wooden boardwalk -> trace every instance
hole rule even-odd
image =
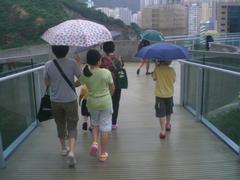
[[[150,76],[146,76],[143,69],[139,77],[136,76],[136,70],[137,64],[129,63],[126,66],[129,77],[129,90],[123,90],[120,109],[119,122],[119,129],[111,133],[109,149],[110,158],[107,162],[103,163],[98,162],[95,158],[88,155],[89,146],[91,142],[91,134],[80,131],[78,136],[77,153],[76,155],[78,163],[75,169],[69,169],[65,161],[65,157],[60,156],[60,148],[56,136],[56,130],[53,121],[45,122],[32,133],[29,137],[10,157],[7,161],[7,165],[6,169],[0,170],[0,179],[5,180],[99,180],[131,179],[142,180],[151,180],[155,179],[170,180],[201,180],[205,179],[212,180],[240,180],[240,164],[239,157],[220,140],[203,125],[195,120],[193,116],[180,106],[177,103],[174,108],[174,114],[172,117],[172,130],[164,141],[159,139],[159,123],[154,114],[154,108],[153,82]],[[174,99],[178,102],[178,91]],[[81,125],[81,120],[79,124],[79,130]],[[176,87],[177,91],[180,87]]]

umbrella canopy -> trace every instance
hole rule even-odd
[[[158,42],[164,41],[165,39],[162,34],[161,32],[154,30],[148,29],[150,30],[147,30],[141,33],[140,35],[141,39],[147,40],[153,43]]]
[[[109,30],[104,26],[100,24],[91,21],[85,20],[81,20],[77,19],[79,20],[69,20],[62,23],[49,29],[42,35],[42,39],[43,39],[51,45],[63,45],[72,46],[87,47],[112,40],[112,36]]]
[[[134,56],[139,57],[144,59],[148,59],[165,60],[173,60],[182,59],[186,59],[189,57],[189,53],[187,49],[181,46],[173,44],[167,43],[157,43],[144,47],[138,51],[136,55]]]
[[[209,36],[208,35],[210,36],[214,36],[219,34],[218,31],[214,30],[209,30],[205,32],[205,36]]]

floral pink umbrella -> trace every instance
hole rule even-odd
[[[76,20],[69,20],[59,24],[49,29],[42,35],[42,39],[49,43],[51,45],[65,45],[70,46],[87,47],[91,46],[112,40],[112,36],[109,30],[104,26],[100,24],[91,21],[78,19]]]

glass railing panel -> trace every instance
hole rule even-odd
[[[185,76],[184,74],[185,79],[184,101],[184,105],[189,107],[194,110],[196,109],[196,105],[197,87],[197,80],[196,82],[197,76],[197,68],[193,66],[189,65],[185,65],[184,70]]]
[[[198,63],[212,66],[221,68],[235,71],[240,72],[240,56],[236,54],[226,53],[222,53],[203,51],[191,51],[192,55],[192,58],[189,60]]]
[[[36,111],[34,95],[32,73],[28,74],[16,78],[0,82],[0,126],[3,144],[3,151],[22,133],[36,120]]]
[[[0,77],[2,77],[22,71],[35,67],[43,65],[49,58],[49,55],[47,54],[38,54],[40,55],[29,56],[25,56],[19,57],[21,56],[16,57],[6,58],[0,58]]]
[[[240,127],[240,77],[235,75],[228,74],[211,70],[205,70],[204,75],[204,79],[203,83],[204,89],[203,93],[202,112],[203,117],[211,123],[228,137],[237,144],[240,144],[240,135],[239,131]]]

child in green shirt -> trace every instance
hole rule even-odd
[[[108,156],[107,149],[108,139],[108,135],[111,130],[112,126],[111,117],[112,119],[112,102],[111,95],[113,94],[115,87],[113,81],[112,76],[110,71],[104,68],[100,68],[101,60],[101,55],[96,49],[92,49],[87,52],[87,66],[84,67],[82,76],[80,76],[79,80],[81,84],[85,84],[88,88],[88,92],[87,107],[90,113],[91,117],[91,121],[93,137],[93,142],[90,148],[90,155],[95,156],[99,153],[99,160],[103,162],[107,160]],[[99,135],[100,133],[100,149],[98,143]],[[90,64],[90,70],[88,66]]]

